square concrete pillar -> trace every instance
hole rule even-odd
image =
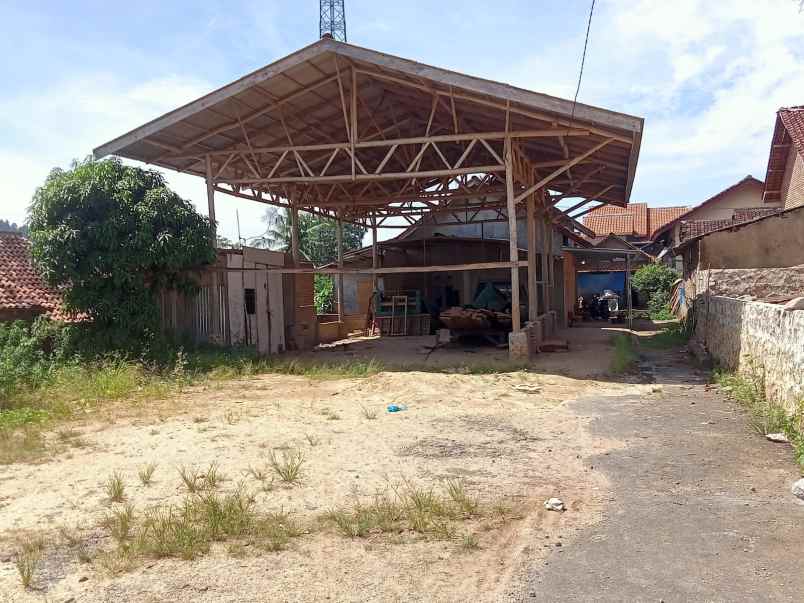
[[[523,330],[509,333],[509,359],[513,361],[528,361],[530,357],[529,354],[529,342],[528,333]]]

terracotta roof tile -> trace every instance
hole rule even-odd
[[[783,208],[779,207],[770,207],[766,208],[739,208],[734,210],[733,218],[735,223],[739,223],[774,214],[783,211]]]
[[[649,209],[650,238],[653,238],[656,232],[677,219],[689,211],[689,207],[660,207]]]
[[[633,216],[628,214],[612,215],[601,215],[599,216],[590,214],[584,217],[583,224],[599,236],[604,236],[609,234],[626,235],[632,235],[636,234]]]
[[[800,155],[804,156],[804,106],[794,106],[796,107],[783,108],[779,110],[778,114],[781,121],[787,131],[793,145],[797,150]]]
[[[777,201],[781,199],[780,195],[785,174],[787,161],[792,147],[800,156],[804,157],[804,105],[778,109],[768,159],[763,197],[764,201]]]
[[[723,228],[736,225],[759,218],[782,212],[784,208],[744,208],[740,209],[734,209],[733,219],[703,220],[681,220],[680,242]]]
[[[36,314],[45,314],[56,320],[71,320],[76,319],[63,310],[61,294],[46,285],[33,266],[30,251],[30,243],[26,237],[16,233],[1,232],[0,237],[0,310],[15,310],[30,311]]]
[[[603,205],[586,214],[583,219],[584,225],[594,231],[597,236],[604,236],[610,234],[638,236],[647,239],[656,231],[688,211],[688,207],[650,207],[645,203],[630,203],[625,207]]]
[[[681,221],[680,236],[680,241],[682,242],[687,240],[734,224],[734,220],[724,219],[717,220],[699,220]]]

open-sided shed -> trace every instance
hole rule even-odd
[[[513,331],[520,331],[519,266],[527,266],[529,298],[536,299],[536,288],[547,284],[546,275],[535,274],[537,245],[528,245],[528,261],[519,261],[515,210],[520,203],[526,206],[528,242],[552,236],[551,222],[574,226],[573,216],[594,201],[624,206],[629,199],[641,141],[643,119],[430,66],[326,38],[96,148],[95,157],[115,154],[206,178],[210,218],[214,220],[216,191],[288,209],[294,226],[300,210],[373,228],[394,226],[391,217],[412,223],[425,214],[447,214],[468,223],[490,208],[510,224],[509,257],[494,266],[511,270]],[[293,237],[292,251],[296,266],[276,269],[288,273],[311,270],[299,267],[298,236]],[[555,211],[556,203],[567,198],[579,199],[567,212]],[[383,270],[375,265],[359,271],[375,275]],[[319,271],[343,275],[342,261],[338,267]],[[540,309],[530,307],[529,318],[534,319]]]

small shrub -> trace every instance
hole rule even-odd
[[[152,483],[153,476],[155,472],[158,465],[152,462],[141,467],[138,471],[138,476],[142,484],[146,486]]]
[[[122,477],[120,473],[114,472],[110,478],[107,481],[105,485],[105,490],[107,495],[107,499],[111,502],[122,502],[126,499],[125,490],[125,485]]]
[[[377,418],[378,414],[376,410],[374,409],[370,409],[365,407],[361,407],[362,409],[362,413],[365,419],[370,420],[374,420]]]
[[[290,484],[298,483],[302,477],[302,467],[305,461],[303,453],[299,450],[282,450],[281,458],[278,457],[275,451],[271,451],[270,456],[270,463],[276,473],[283,482]]]
[[[311,447],[314,447],[320,444],[320,438],[314,434],[308,433],[305,436],[305,437],[308,443]]]

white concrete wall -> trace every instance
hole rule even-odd
[[[760,183],[748,182],[727,193],[723,197],[712,203],[694,210],[682,219],[687,220],[706,220],[733,219],[734,209],[780,207],[781,202],[769,203],[764,203],[762,199],[763,185]]]
[[[227,254],[227,267],[232,268],[244,268],[253,270],[227,272],[228,305],[231,340],[233,345],[241,345],[249,341],[260,353],[267,354],[277,353],[286,350],[284,320],[283,287],[281,275],[253,269],[271,266],[284,266],[284,253],[246,247],[241,254]],[[255,289],[255,315],[246,315],[244,310],[245,298],[245,289]]]

